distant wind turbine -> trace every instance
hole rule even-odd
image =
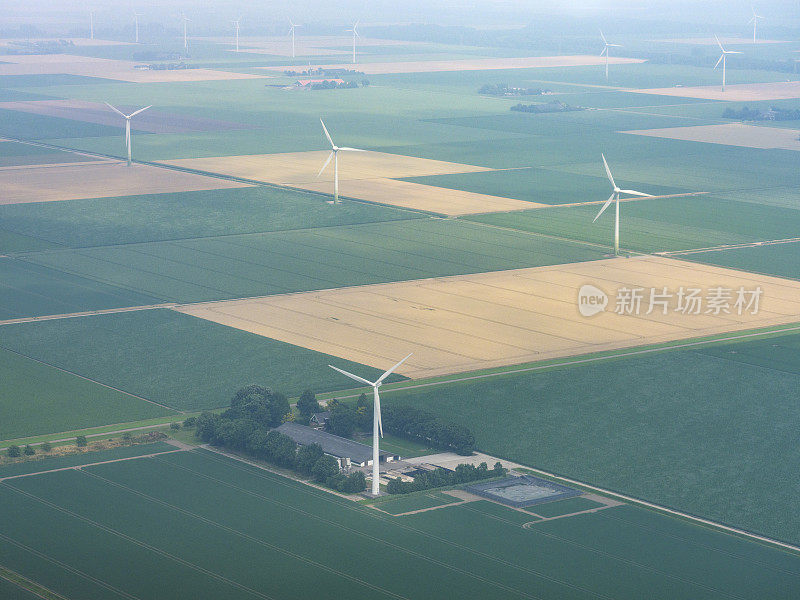
[[[353,151],[364,152],[364,150],[348,147],[339,147],[334,144],[330,135],[322,119],[320,117],[320,121],[325,134],[333,149],[318,174],[318,178],[322,174],[332,159],[334,160],[334,202],[335,204],[339,202],[339,192],[338,163],[338,151]]]
[[[295,24],[290,20],[289,19],[290,26],[289,35],[291,35],[292,41],[292,55],[293,59],[296,56],[295,51],[295,29],[301,26]]]
[[[615,218],[614,241],[614,255],[620,256],[619,243],[620,215],[620,206],[619,202],[621,193],[645,197],[650,197],[652,195],[632,190],[620,189],[616,184],[603,154],[601,154],[607,176],[612,186],[613,190],[611,195],[603,205],[593,221],[593,224],[599,218],[608,207],[612,201],[615,201]]]
[[[127,166],[130,167],[132,163],[131,142],[131,118],[136,115],[150,108],[152,105],[140,109],[128,115],[125,114],[110,104],[106,102],[106,105],[119,115],[125,118],[125,137],[127,153]]]
[[[600,34],[604,44],[604,48],[600,55],[601,57],[605,55],[605,76],[608,81],[609,75],[609,47],[623,47],[618,44],[612,44],[608,42],[604,35],[600,29]]]
[[[94,11],[90,9],[89,13],[90,19],[90,39],[94,40],[94,34],[93,21]]]
[[[139,18],[141,15],[137,13],[134,13],[135,27],[135,43],[139,43]]]
[[[722,53],[720,57],[715,65],[714,70],[719,66],[720,62],[722,63],[722,91],[725,92],[726,78],[726,58],[728,54],[741,54],[741,52],[735,51],[729,51],[725,50],[715,33],[715,38],[718,45]]]
[[[373,496],[377,496],[380,492],[379,483],[379,461],[380,457],[379,444],[379,437],[383,437],[379,392],[379,388],[385,379],[408,359],[413,354],[409,354],[399,362],[381,375],[374,383],[331,365],[329,367],[356,381],[372,387],[374,392],[373,419],[373,450],[372,487],[371,491]]]
[[[360,36],[357,30],[358,21],[356,21],[353,26],[352,30],[347,30],[348,32],[352,32],[353,36],[352,38],[353,50],[353,58],[352,60],[353,64],[356,64],[356,38]]]
[[[235,51],[239,53],[239,38],[240,22],[241,18],[232,21],[235,27]]]
[[[184,52],[185,56],[188,56],[188,41],[187,28],[187,24],[189,20],[184,13],[182,16],[183,26],[183,32]]]
[[[758,20],[764,18],[756,13],[754,7],[751,7],[752,11],[752,16],[751,20],[747,22],[753,24],[753,43],[756,44],[756,33]]]

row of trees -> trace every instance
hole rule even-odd
[[[382,414],[382,420],[384,431],[406,438],[419,441],[431,446],[453,451],[461,455],[470,455],[474,451],[475,440],[469,429],[460,425],[442,422],[436,414],[418,408],[407,406],[390,406],[383,407]]]
[[[555,101],[542,104],[528,104],[528,105],[520,103],[511,107],[510,110],[519,112],[534,113],[551,113],[577,111],[584,110],[583,107],[572,106],[560,101]]]
[[[765,111],[757,107],[751,108],[744,105],[740,111],[729,107],[724,110],[722,116],[723,118],[749,121],[770,120],[780,121],[795,120],[800,120],[800,109],[788,109],[777,107],[771,107]]]
[[[483,462],[477,467],[470,464],[460,464],[452,471],[441,468],[417,474],[412,482],[405,482],[398,478],[388,481],[387,492],[391,494],[402,494],[434,488],[457,485],[495,477],[503,477],[508,471],[497,461],[492,470],[488,469],[487,463]]]

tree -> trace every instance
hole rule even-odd
[[[309,475],[317,461],[323,456],[323,451],[321,446],[317,444],[310,444],[299,448],[297,454],[296,463],[296,467],[299,472]]]
[[[47,453],[51,452],[52,448],[52,444],[50,442],[46,441],[40,445],[41,450],[46,453]]]
[[[20,447],[16,445],[12,445],[7,448],[7,455],[11,458],[16,458],[21,456],[22,452]]]
[[[30,456],[34,455],[36,451],[35,450],[30,444],[29,444],[24,447],[23,451],[26,456]]]
[[[356,429],[356,418],[355,411],[351,408],[343,404],[337,404],[331,412],[330,416],[327,423],[327,430],[334,434],[343,437],[350,437]]]
[[[197,418],[195,436],[204,442],[214,444],[216,441],[217,436],[216,431],[221,419],[220,415],[209,412],[204,412]]]
[[[332,477],[339,473],[339,463],[335,458],[329,455],[322,455],[313,465],[311,472],[315,480],[319,482],[325,482],[330,477]]]
[[[185,429],[189,429],[195,427],[197,423],[197,417],[189,417],[183,421],[183,426]]]
[[[360,493],[366,489],[366,479],[364,473],[361,471],[354,471],[353,473],[349,474],[343,482],[339,486],[339,491],[346,493]]]
[[[315,413],[322,412],[322,408],[317,400],[313,391],[309,390],[305,390],[298,399],[297,408],[301,415],[307,420]]]
[[[85,435],[81,435],[76,437],[76,445],[79,447],[86,447],[88,442],[87,443],[87,439]]]
[[[170,425],[170,429],[174,430],[178,430],[181,428],[181,424],[178,422],[172,422]]]

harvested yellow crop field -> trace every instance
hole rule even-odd
[[[152,70],[142,70],[134,68],[138,63],[129,61],[60,54],[46,54],[42,55],[9,55],[4,57],[4,63],[0,64],[0,75],[65,74],[112,79],[137,83],[183,82],[199,81],[247,79],[261,78],[259,75],[246,74],[204,69]]]
[[[660,257],[642,256],[571,264],[328,290],[251,299],[188,305],[176,309],[181,312],[321,352],[384,369],[409,352],[415,354],[399,370],[404,376],[419,378],[688,338],[799,321],[800,317],[800,282]],[[713,300],[701,305],[698,315],[679,311],[677,295],[680,288],[702,290],[701,299],[713,298],[716,288],[733,291],[727,310],[709,311]],[[582,316],[577,301],[584,285],[592,285],[608,296],[608,306],[593,316]],[[627,290],[642,288],[643,297],[639,313],[617,313],[617,303]],[[739,315],[735,303],[739,289],[754,290],[761,289],[755,313],[752,306]],[[665,287],[674,294],[646,315],[653,287],[656,301]]]
[[[488,70],[583,66],[588,66],[605,64],[605,59],[597,56],[580,55],[576,56],[564,56],[474,59],[466,60],[389,62],[361,63],[353,67],[366,74],[378,74],[457,71]],[[643,60],[617,57],[611,57],[608,64],[628,64],[645,62]],[[279,71],[285,70],[287,66],[272,66],[268,67],[259,67],[266,70]],[[341,65],[324,65],[319,68],[328,69],[341,68]]]
[[[139,164],[128,167],[118,160],[87,163],[9,167],[0,170],[0,187],[3,191],[0,204],[8,204],[55,201],[145,194],[250,187],[245,184]]]
[[[800,130],[758,126],[739,123],[726,124],[625,131],[624,133],[645,136],[746,147],[766,149],[777,149],[800,150]]]
[[[777,82],[773,83],[745,84],[727,85],[724,93],[720,86],[678,87],[647,89],[632,89],[627,91],[639,93],[716,100],[741,102],[750,101],[761,101],[800,98],[800,82]]]

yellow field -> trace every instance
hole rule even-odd
[[[251,299],[180,306],[180,312],[383,369],[412,351],[415,355],[399,370],[403,375],[416,378],[581,354],[792,322],[800,321],[800,282],[753,274],[659,257],[643,256],[572,264],[356,287]],[[731,314],[683,314],[674,310],[676,301],[673,297],[666,315],[658,305],[652,314],[646,315],[650,288],[666,288],[674,294],[681,288],[701,288],[704,296],[712,287],[750,290],[760,286],[763,291],[757,315],[746,311],[741,316],[731,307]],[[606,292],[610,299],[606,311],[587,318],[578,312],[579,289],[589,283]],[[646,288],[640,315],[614,313],[617,290],[623,287]]]
[[[495,58],[441,61],[417,61],[360,63],[352,67],[366,74],[378,74],[457,71],[513,69],[559,67],[582,66],[588,66],[605,64],[605,59],[596,56],[581,55],[573,56],[528,57],[516,58]],[[644,62],[643,60],[617,57],[610,57],[609,64],[627,64]],[[259,68],[274,71],[282,71],[290,67],[282,66],[259,67]],[[323,65],[323,69],[341,68],[343,65]]]
[[[754,148],[800,150],[800,130],[758,126],[739,123],[726,124],[625,131],[623,133],[688,141],[693,141]]]
[[[0,187],[3,191],[0,197],[0,204],[10,204],[121,196],[128,195],[250,187],[245,184],[144,165],[135,165],[129,168],[124,163],[116,161],[98,161],[90,163],[77,163],[0,168]]]
[[[721,86],[679,87],[648,89],[631,89],[627,91],[638,93],[662,95],[681,97],[742,102],[747,101],[761,101],[800,98],[800,82],[778,82],[772,83],[726,85],[726,91],[721,91]]]
[[[451,216],[536,208],[544,205],[518,200],[454,190],[395,180],[393,178],[487,171],[492,169],[483,167],[370,151],[366,152],[342,152],[339,156],[340,195],[386,204],[428,211]],[[231,156],[163,161],[167,164],[333,194],[333,165],[329,165],[322,177],[317,175],[328,156],[330,151],[313,151],[307,152],[241,156]]]
[[[245,79],[259,78],[263,76],[203,69],[159,70],[138,70],[133,67],[139,63],[130,61],[106,59],[62,54],[49,54],[45,55],[5,55],[3,59],[4,63],[0,65],[0,75],[63,74],[105,78],[137,83],[183,82],[198,81]]]

